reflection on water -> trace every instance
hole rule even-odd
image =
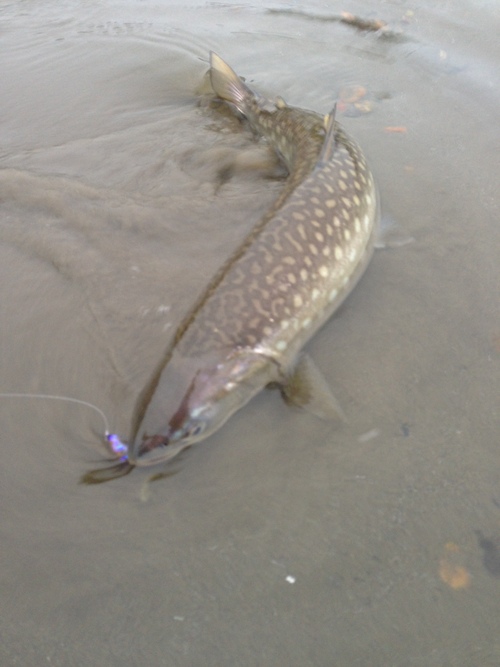
[[[339,118],[364,147],[379,183],[385,211],[415,243],[377,254],[364,279],[334,320],[321,331],[309,347],[346,411],[348,422],[340,431],[284,406],[276,393],[262,394],[213,438],[190,451],[154,485],[149,480],[152,471],[140,471],[102,486],[84,487],[77,480],[105,456],[100,418],[79,405],[1,400],[2,432],[2,664],[71,663],[213,665],[289,664],[302,665],[498,666],[498,413],[499,379],[497,133],[499,12],[496,3],[444,2],[414,7],[388,2],[376,10],[360,1],[352,11],[370,21],[383,20],[398,40],[336,21],[311,19],[278,5],[272,13],[258,3],[203,4],[194,9],[168,3],[81,4],[75,0],[62,3],[13,3],[2,8],[4,56],[0,118],[0,279],[2,287],[0,391],[63,394],[89,401],[104,410],[113,430],[127,439],[135,400],[158,362],[179,319],[226,256],[277,196],[282,181],[245,169],[223,172],[236,155],[246,165],[266,154],[238,124],[199,105],[194,94],[213,48],[264,93],[325,113],[342,91],[364,89],[369,111]],[[325,6],[312,2],[300,8],[307,15],[326,15]],[[346,7],[334,5],[330,14],[338,17]]]

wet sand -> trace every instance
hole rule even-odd
[[[169,3],[92,6],[77,2],[7,5],[2,11],[5,66],[1,71],[0,152],[0,391],[63,394],[90,401],[105,412],[113,430],[127,438],[134,403],[167,345],[176,324],[214,272],[278,194],[282,182],[240,171],[220,187],[218,172],[237,155],[256,150],[254,139],[232,120],[198,105],[195,94],[212,48],[262,92],[326,113],[339,92],[348,85],[365,86],[373,112],[339,119],[364,148],[379,184],[386,217],[396,221],[398,234],[415,242],[377,252],[366,274],[336,317],[323,328],[307,349],[324,372],[349,420],[339,429],[283,405],[278,392],[262,393],[215,435],[171,464],[169,478],[150,483],[151,469],[93,488],[77,484],[81,474],[103,462],[102,419],[91,409],[57,402],[0,399],[2,462],[0,484],[2,554],[1,579],[0,664],[5,665],[155,665],[204,666],[263,665],[361,667],[495,667],[500,663],[498,549],[500,534],[500,473],[498,440],[500,381],[498,174],[498,7],[470,2],[430,3],[414,8],[388,3],[375,16],[367,2],[330,8],[387,21],[390,34],[367,33],[325,18],[325,6],[308,3],[305,16],[268,12],[257,3],[200,5],[196,12]]]

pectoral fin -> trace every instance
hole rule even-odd
[[[302,408],[323,419],[339,421],[345,420],[344,414],[323,376],[312,360],[306,355],[302,355],[294,369],[281,385],[281,393],[286,403]]]

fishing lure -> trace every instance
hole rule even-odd
[[[106,433],[105,438],[112,452],[122,461],[127,461],[128,457],[127,453],[128,449],[127,445],[121,441],[118,435],[113,433]]]
[[[22,398],[41,399],[63,401],[81,405],[92,409],[100,415],[104,423],[104,439],[112,455],[121,461],[128,461],[127,450],[127,445],[121,441],[118,435],[110,432],[109,423],[107,418],[103,411],[95,405],[83,400],[71,397],[55,395],[32,393],[10,393],[0,393],[0,398]]]

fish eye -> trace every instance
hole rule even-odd
[[[202,423],[198,423],[189,430],[189,436],[196,436],[200,434],[204,429],[204,424]]]

